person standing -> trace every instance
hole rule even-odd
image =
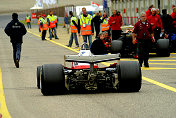
[[[157,9],[153,8],[150,10],[152,11],[152,15],[147,18],[147,20],[151,23],[153,31],[154,31],[154,36],[157,41],[160,37],[160,33],[163,32],[163,26],[162,21],[159,15],[156,14],[156,10]]]
[[[101,31],[103,32],[107,31],[109,35],[110,33],[110,27],[108,23],[109,18],[105,12],[104,11],[103,16],[100,21],[101,25]]]
[[[68,16],[66,12],[65,15],[64,20],[64,24],[63,28],[65,28],[66,17],[67,19]]]
[[[47,21],[49,26],[49,30],[50,40],[52,40],[52,35],[54,35],[55,39],[60,39],[57,37],[56,28],[55,19],[53,15],[53,13],[51,10],[50,13],[47,17]]]
[[[94,38],[97,38],[100,32],[100,17],[98,12],[97,12],[95,17],[93,19],[95,29],[96,33],[96,37]]]
[[[152,8],[154,8],[154,5],[150,5],[148,10],[146,12],[146,17],[149,18],[147,17],[151,16],[152,12],[151,11]]]
[[[75,40],[76,48],[79,47],[78,40],[77,41],[77,36],[78,28],[77,30],[78,25],[78,21],[76,17],[73,16],[73,12],[71,11],[70,10],[69,14],[71,18],[70,29],[71,27],[71,34],[69,42],[69,45],[66,46],[71,47],[73,42],[73,37]]]
[[[171,24],[172,26],[172,17],[168,14],[167,13],[167,9],[163,9],[162,12],[161,20],[162,20],[164,32],[170,33],[172,29]]]
[[[117,11],[118,10],[113,10],[113,15],[110,17],[108,22],[111,28],[112,32],[112,40],[116,40],[120,37],[122,30],[121,32],[122,21],[122,17],[119,12],[118,14]]]
[[[176,7],[175,5],[172,5],[172,9],[173,11],[174,7]]]
[[[31,17],[27,14],[26,18],[25,19],[27,24],[28,30],[30,28],[31,30]]]
[[[137,43],[138,51],[138,58],[140,66],[142,67],[143,61],[145,67],[149,67],[149,62],[148,64],[149,56],[150,46],[153,40],[154,43],[155,40],[153,34],[152,25],[147,20],[146,13],[144,12],[142,12],[140,16],[140,21],[139,21],[135,24],[132,36],[132,43],[135,44]],[[135,41],[135,34],[137,34],[136,39]]]
[[[102,17],[101,11],[99,11],[99,16]]]
[[[48,28],[48,25],[47,21],[44,16],[42,16],[40,24],[42,31],[42,36],[41,37],[43,41],[45,40],[47,39],[45,39]]]
[[[157,7],[156,12],[156,14],[160,16],[161,17],[160,11]]]
[[[42,15],[39,15],[37,25],[38,23],[39,28],[39,32],[41,32],[40,25],[40,21],[42,17]]]
[[[176,33],[176,7],[173,8],[173,13],[171,14],[172,20],[172,33]]]
[[[11,41],[13,49],[13,58],[16,68],[19,68],[19,63],[21,55],[21,48],[23,41],[23,37],[26,33],[27,32],[25,27],[23,23],[22,25],[21,21],[20,23],[18,19],[18,15],[17,13],[13,13],[12,16],[12,21],[9,23],[7,25],[4,31],[5,31],[5,33],[9,36],[10,36]]]
[[[92,35],[94,35],[94,27],[93,23],[92,16],[88,14],[87,16],[87,13],[86,8],[82,8],[82,10],[83,14],[79,16],[78,23],[78,32],[79,36],[82,35],[84,42],[85,43],[87,43],[87,37],[89,41],[89,48],[90,48],[92,44]],[[85,44],[85,48],[88,48],[86,45]]]
[[[54,16],[56,25],[56,30],[57,28],[59,19],[58,18],[55,14]]]
[[[66,12],[64,19],[64,25],[66,28],[68,35],[69,33],[69,27],[70,29],[69,24],[69,18],[67,13]]]

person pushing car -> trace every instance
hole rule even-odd
[[[152,25],[147,20],[146,13],[144,12],[142,12],[140,17],[140,21],[139,21],[135,24],[132,36],[132,43],[135,44],[137,43],[138,51],[138,58],[140,66],[142,67],[143,61],[145,67],[149,67],[149,62],[148,64],[149,56],[149,52],[151,43],[155,41],[153,34]],[[135,34],[137,34],[136,39],[135,41]]]

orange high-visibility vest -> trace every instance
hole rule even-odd
[[[43,24],[42,30],[43,29],[44,30],[48,30],[49,27],[47,21],[46,20],[42,18],[41,20]]]
[[[47,18],[49,18],[50,24],[50,28],[52,28],[56,27],[55,19],[53,15],[52,16],[48,15]]]
[[[108,20],[110,19],[107,18],[106,17],[101,25],[101,31],[108,31],[110,27],[108,23]]]
[[[56,18],[55,23],[58,23],[57,19]]]
[[[71,19],[70,27],[71,29],[72,34],[73,33],[77,33],[78,31],[77,27],[74,25],[72,21],[76,21],[74,22],[78,23],[77,18],[72,16]]]
[[[49,27],[47,23],[45,24],[43,24],[43,28],[42,29],[44,30],[48,30]]]
[[[28,16],[27,15],[26,20],[27,23],[30,22],[30,16]]]
[[[72,34],[73,33],[77,33],[78,32],[77,27],[73,25],[74,26],[70,25],[71,29]]]
[[[51,21],[50,24],[50,28],[52,28],[56,27],[55,21]]]
[[[82,14],[79,18],[80,20],[81,31],[81,35],[92,35],[92,31],[91,26],[92,17],[93,16],[89,15],[85,18]],[[85,23],[86,27],[83,27],[83,26]]]
[[[58,17],[56,16],[54,16],[55,20],[55,23],[58,23],[58,19],[57,21]]]
[[[30,23],[30,19],[26,19],[27,24],[29,21]]]
[[[40,21],[39,19],[37,24],[40,25]]]

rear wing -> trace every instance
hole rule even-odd
[[[120,53],[116,54],[112,54],[102,55],[94,55],[86,56],[72,55],[65,55],[64,59],[65,59],[66,62],[73,62],[88,63],[98,63],[103,62],[116,60],[120,60]]]

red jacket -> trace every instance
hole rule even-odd
[[[115,17],[113,16],[110,17],[108,22],[111,28],[111,30],[121,30],[122,22],[122,16],[121,15],[117,16],[117,14]],[[115,21],[117,23],[114,24],[111,22]]]
[[[141,21],[139,21],[135,24],[134,28],[133,33],[137,34],[137,35],[136,39],[139,40],[148,40],[152,39],[151,35],[153,32],[151,24],[147,21],[146,21],[144,25]]]
[[[172,25],[174,25],[175,29],[176,27],[176,13],[173,12],[171,15],[171,16],[173,20]]]
[[[152,29],[155,29],[157,27],[163,29],[163,26],[162,21],[159,15],[154,15],[156,16],[150,15],[147,19],[151,24],[154,23],[154,25],[152,25]]]
[[[151,11],[148,9],[146,12],[146,16],[147,18],[151,15]]]

